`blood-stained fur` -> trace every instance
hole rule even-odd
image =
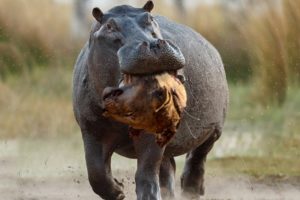
[[[125,75],[121,83],[119,88],[106,88],[103,93],[104,111],[105,109],[104,116],[109,117],[120,122],[130,125],[134,129],[138,129],[145,130],[156,135],[156,141],[160,146],[164,146],[174,135],[178,127],[181,118],[181,114],[186,105],[187,98],[185,89],[182,83],[174,76],[167,73],[162,74],[146,76],[135,76]],[[136,130],[131,132],[137,133]]]

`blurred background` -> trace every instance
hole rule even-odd
[[[214,176],[221,176],[226,181],[240,185],[241,179],[245,186],[238,189],[263,195],[266,191],[260,191],[256,184],[268,181],[274,184],[268,188],[275,197],[294,197],[294,192],[300,191],[300,37],[300,0],[156,0],[153,13],[166,16],[171,19],[190,26],[204,36],[219,50],[224,62],[230,89],[230,107],[224,132],[221,138],[216,144],[207,161],[207,179],[211,189],[218,182]],[[100,7],[104,12],[115,5],[126,4],[142,7],[146,1],[141,0],[17,0],[0,0],[0,193],[4,195],[3,199],[96,199],[88,185],[86,172],[81,134],[73,116],[71,101],[72,72],[76,57],[88,38],[90,27],[93,21],[91,11],[94,6]],[[128,182],[130,195],[134,193],[133,175],[136,161],[114,156],[113,165],[114,173]],[[184,160],[183,156],[177,158],[179,176]],[[230,193],[225,183],[226,195]],[[290,191],[286,191],[286,185],[290,186]],[[210,195],[216,191],[208,189]],[[233,186],[232,193],[236,191]]]

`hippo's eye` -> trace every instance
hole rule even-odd
[[[147,15],[145,23],[147,25],[151,25],[153,21],[153,16],[149,15]]]
[[[106,25],[105,25],[107,30],[111,32],[117,31],[118,30],[118,26],[115,20],[113,19],[111,19],[107,21]]]

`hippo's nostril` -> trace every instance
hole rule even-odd
[[[151,33],[151,34],[153,38],[157,38],[157,34],[154,32]]]
[[[155,41],[150,44],[150,49],[158,49],[163,48],[163,46],[167,43],[163,40],[159,39]]]
[[[158,39],[158,44],[161,45],[165,45],[166,43],[166,41],[164,40]]]
[[[150,43],[150,49],[160,48],[159,43],[155,42],[151,42],[153,43]]]
[[[143,43],[142,41],[142,46],[147,47],[148,45],[148,43],[144,41]]]

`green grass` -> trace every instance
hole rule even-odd
[[[224,132],[219,142],[222,144],[222,137],[227,138],[234,137],[231,135],[233,132],[238,133],[238,138],[242,140],[248,133],[253,140],[249,145],[245,151],[241,153],[243,144],[237,146],[234,152],[229,154],[225,157],[212,157],[208,162],[208,166],[214,169],[219,169],[224,173],[242,173],[260,177],[273,175],[278,176],[300,176],[300,132],[300,91],[296,86],[288,88],[287,101],[281,106],[263,106],[254,102],[250,97],[251,89],[251,85],[230,85],[230,107]],[[255,141],[255,137],[260,139]],[[220,144],[216,143],[216,146]]]
[[[229,123],[241,124],[245,124],[252,127],[257,128],[261,130],[262,134],[281,135],[288,136],[292,135],[293,136],[297,135],[300,128],[300,92],[298,87],[289,87],[288,90],[286,103],[283,104],[282,107],[271,104],[270,105],[262,106],[261,104],[257,104],[251,97],[251,88],[250,84],[246,85],[230,85],[230,106],[227,121]]]
[[[295,176],[300,176],[300,171],[299,169],[300,163],[299,159],[293,158],[295,159],[284,158],[262,157],[224,157],[226,158],[214,159],[208,161],[207,168],[217,174],[225,174],[229,175],[240,174],[245,174],[256,177],[265,177],[274,176],[278,177]]]

